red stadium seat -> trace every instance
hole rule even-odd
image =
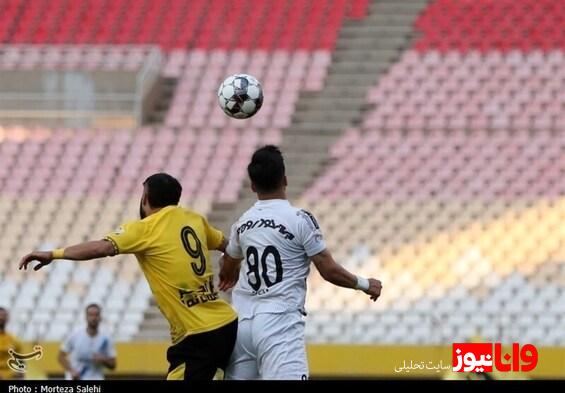
[[[166,50],[177,48],[231,49],[235,48],[246,49],[256,48],[269,49],[328,49],[332,48],[344,18],[361,19],[366,15],[368,4],[367,0],[341,0],[335,4],[327,0],[321,0],[313,3],[307,0],[273,1],[267,8],[267,3],[248,0],[220,0],[212,2],[201,0],[148,1],[116,0],[106,2],[98,0],[78,2],[40,0],[27,3],[19,18],[15,17],[21,6],[19,1],[13,2],[0,15],[0,40],[9,43],[32,43],[45,44],[54,43],[141,44],[158,43]],[[307,27],[304,34],[297,34],[303,25]],[[307,16],[308,24],[302,20]],[[201,22],[205,16],[206,23]]]

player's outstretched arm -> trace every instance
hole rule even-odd
[[[81,243],[67,248],[52,250],[54,251],[35,251],[23,257],[19,264],[19,269],[27,270],[28,265],[33,261],[41,262],[35,266],[34,269],[36,271],[49,264],[55,259],[80,260],[87,260],[100,258],[110,256],[115,254],[115,249],[111,242],[106,240],[99,240]]]
[[[331,253],[326,249],[310,258],[323,278],[327,281],[335,285],[347,288],[360,289],[370,296],[371,300],[376,301],[381,293],[382,285],[379,280],[372,278],[367,279],[359,277],[351,273],[340,265],[336,263]]]

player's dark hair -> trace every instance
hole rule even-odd
[[[156,208],[172,205],[178,205],[182,191],[182,187],[177,179],[165,173],[158,173],[150,176],[142,183],[146,188],[149,203],[151,207]]]
[[[100,312],[101,312],[101,308],[98,304],[94,303],[91,303],[86,306],[85,311],[87,311],[91,308],[95,308]]]
[[[273,145],[267,145],[255,151],[248,166],[248,174],[257,191],[260,192],[269,192],[276,191],[282,184],[285,173],[285,166],[283,157],[279,148]]]

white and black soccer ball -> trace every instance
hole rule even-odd
[[[236,74],[228,77],[221,84],[218,91],[218,102],[223,111],[229,116],[238,119],[244,119],[249,118],[256,114],[262,106],[263,100],[263,93],[262,88],[257,79],[250,75],[244,74]]]

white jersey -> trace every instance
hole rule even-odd
[[[305,314],[306,281],[310,267],[309,257],[318,254],[326,248],[321,231],[314,217],[309,213],[292,206],[286,199],[259,200],[232,226],[229,243],[225,252],[233,258],[243,258],[239,279],[232,293],[232,301],[240,319],[252,318],[255,314],[266,313],[279,313],[299,310]]]
[[[92,358],[95,353],[101,354],[107,357],[116,358],[116,351],[113,342],[109,336],[100,331],[94,336],[90,336],[87,331],[86,326],[73,332],[64,342],[60,350],[67,353],[71,366],[80,373],[80,380],[104,380],[104,369],[102,365],[94,364]],[[65,379],[72,379],[70,373],[65,374]]]

